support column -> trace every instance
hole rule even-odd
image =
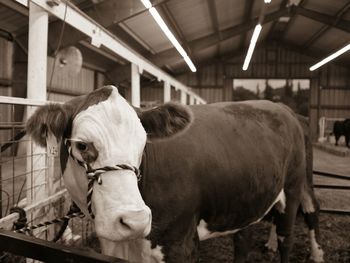
[[[47,77],[47,55],[48,23],[48,13],[36,5],[29,1],[29,20],[28,53],[27,95],[27,99],[31,99],[46,100]],[[29,173],[27,176],[27,205],[34,203],[47,198],[49,194],[48,189],[49,182],[47,181],[53,178],[48,178],[46,154],[45,149],[33,143],[28,143],[27,152],[27,170]],[[35,211],[29,215],[28,221],[35,219],[40,216],[39,220],[46,217],[41,217],[43,213],[47,215],[48,214],[47,210],[43,211]],[[34,112],[35,108],[33,107],[27,107],[27,118]]]
[[[27,86],[27,99],[33,99],[46,100],[47,52],[48,24],[48,13],[36,5],[29,1],[29,20],[28,53],[28,63]],[[33,170],[39,170],[36,172],[28,175],[27,182],[27,204],[34,202],[45,196],[45,170],[40,170],[45,167],[45,149],[35,145],[31,145],[34,147],[28,147],[28,156],[35,155],[27,164],[28,171]],[[27,112],[27,118],[34,112],[35,108],[28,107]],[[44,184],[44,186],[32,189],[34,186]]]
[[[164,84],[164,91],[163,96],[164,94],[163,101],[165,103],[171,101],[171,87],[169,82],[165,81]]]
[[[140,107],[140,84],[140,75],[138,67],[136,64],[131,63],[131,104],[136,107]]]
[[[194,104],[194,96],[190,95],[190,99],[189,104],[192,105]]]
[[[181,90],[181,96],[180,100],[182,104],[186,105],[187,103],[187,95],[185,91],[183,90]]]

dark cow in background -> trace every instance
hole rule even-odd
[[[266,101],[229,102],[206,105],[183,106],[171,103],[146,111],[140,111],[130,106],[115,87],[107,86],[84,96],[78,97],[62,105],[55,104],[43,106],[29,119],[26,128],[36,142],[44,146],[53,135],[61,145],[60,156],[62,172],[65,184],[73,199],[85,214],[94,220],[96,231],[104,254],[120,257],[136,262],[197,262],[199,241],[218,236],[235,233],[262,219],[271,209],[275,208],[276,237],[282,262],[287,262],[292,244],[293,228],[297,211],[300,205],[314,215],[313,193],[306,175],[306,164],[304,136],[303,130],[298,120],[291,110],[285,106]],[[314,235],[311,251],[313,255],[320,250]],[[244,260],[241,255],[236,257],[236,262]],[[323,261],[319,256],[316,261]]]
[[[335,143],[336,147],[338,145],[338,141],[341,136],[345,136],[345,140],[346,146],[350,148],[350,119],[346,119],[342,121],[335,121],[333,127],[333,133],[335,137]]]

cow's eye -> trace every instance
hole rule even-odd
[[[77,142],[76,145],[77,149],[82,152],[84,152],[88,150],[88,145],[86,143],[82,142]]]

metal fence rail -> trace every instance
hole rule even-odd
[[[92,250],[74,248],[62,245],[36,238],[4,230],[0,230],[0,240],[1,248],[3,251],[30,258],[46,262],[59,263],[65,262],[70,263],[84,262],[85,263],[108,263],[112,262],[119,263],[127,263],[127,261],[120,259],[100,254]]]
[[[314,184],[314,188],[320,189],[324,189],[343,190],[350,190],[350,185],[344,185],[326,184]],[[325,172],[314,170],[312,174],[330,178],[344,180],[350,181],[350,176],[347,176],[336,174]],[[350,210],[329,209],[322,208],[324,209],[320,209],[320,212],[333,214],[346,215],[350,215]]]

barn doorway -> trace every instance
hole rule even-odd
[[[310,79],[233,79],[233,85],[232,100],[235,101],[249,100],[260,99],[265,99],[270,100],[276,102],[280,102],[284,103],[290,107],[296,112],[300,114],[305,116],[309,116],[310,96]]]

